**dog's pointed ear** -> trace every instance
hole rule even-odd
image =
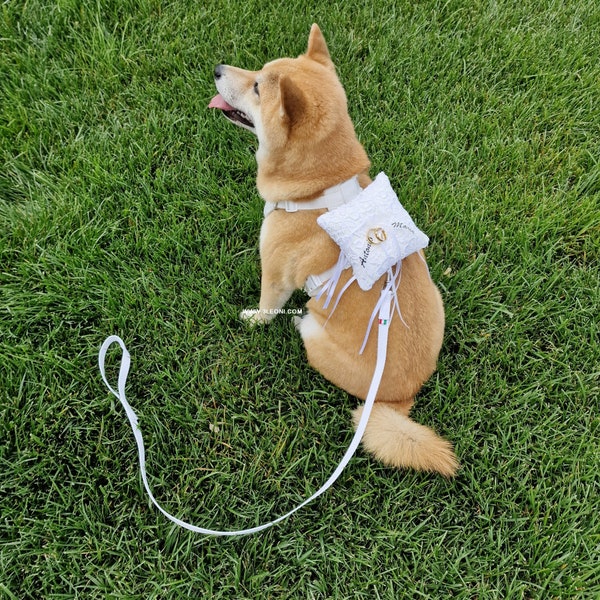
[[[309,37],[306,55],[307,57],[328,67],[333,65],[327,46],[325,39],[318,25],[316,23],[312,25]]]
[[[306,109],[306,100],[300,88],[287,76],[282,76],[279,80],[280,104],[280,116],[283,122],[287,122],[290,126],[296,123],[300,120]]]

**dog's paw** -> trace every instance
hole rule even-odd
[[[302,319],[302,317],[298,315],[294,315],[292,319],[294,326],[297,331],[301,331],[300,330]]]
[[[266,324],[270,320],[267,314],[259,309],[244,309],[240,314],[240,318],[250,325]]]

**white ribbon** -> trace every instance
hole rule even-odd
[[[386,358],[388,333],[392,315],[391,309],[394,297],[392,279],[382,292],[380,300],[378,336],[378,345],[376,366],[361,417],[350,445],[336,469],[323,486],[312,495],[287,513],[270,522],[255,527],[232,531],[222,531],[204,528],[190,524],[175,517],[162,508],[153,495],[147,479],[145,463],[145,449],[141,430],[138,425],[138,417],[126,399],[125,388],[131,361],[130,355],[122,339],[115,335],[108,337],[101,346],[99,353],[99,367],[102,378],[109,390],[121,403],[125,410],[137,444],[141,476],[147,493],[152,502],[167,518],[181,527],[197,533],[214,536],[239,536],[260,532],[284,520],[322,494],[333,485],[353,456],[363,436],[383,374]],[[122,358],[118,378],[117,391],[109,384],[105,374],[105,357],[110,346],[117,342],[122,350]]]

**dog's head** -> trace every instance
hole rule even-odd
[[[328,103],[342,113],[346,112],[346,100],[343,88],[337,79],[325,40],[317,24],[311,27],[307,52],[295,59],[283,58],[268,63],[259,71],[250,71],[227,65],[218,65],[214,70],[215,83],[219,93],[210,103],[210,108],[218,108],[235,124],[250,130],[258,136],[260,143],[273,144],[284,142],[291,132],[301,124],[313,122],[329,112],[324,103]]]
[[[295,192],[283,189],[285,182],[308,176],[313,180],[323,180],[327,186],[340,182],[331,180],[336,178],[342,180],[368,168],[368,160],[356,138],[347,110],[346,94],[337,76],[324,37],[315,23],[311,29],[306,53],[294,59],[284,58],[269,62],[260,71],[250,71],[227,65],[217,65],[214,74],[218,95],[214,97],[209,106],[220,110],[231,122],[254,133],[259,141],[257,156],[259,169],[258,178],[259,191],[267,200],[275,193],[279,199],[294,196]]]

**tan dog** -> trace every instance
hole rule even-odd
[[[268,63],[259,71],[249,71],[225,65],[215,67],[215,83],[219,94],[211,101],[211,107],[220,109],[233,122],[255,133],[259,143],[256,155],[258,167],[257,188],[270,210],[262,225],[260,240],[262,271],[260,304],[258,311],[244,311],[241,316],[252,322],[267,323],[282,308],[294,290],[304,287],[309,276],[323,273],[336,263],[341,250],[317,223],[317,217],[328,209],[318,207],[324,192],[357,176],[361,188],[372,182],[368,177],[369,159],[356,137],[347,109],[345,92],[338,79],[323,36],[317,25],[312,25],[307,52],[295,59],[282,58]],[[413,253],[403,260],[398,296],[404,322],[396,317],[391,323],[385,371],[363,440],[364,447],[387,465],[438,472],[447,477],[454,475],[459,465],[450,445],[428,428],[413,421],[408,416],[416,394],[435,369],[444,331],[444,310],[440,294],[430,278],[423,257]],[[308,313],[296,323],[304,342],[310,364],[336,385],[364,400],[373,375],[376,359],[376,332],[372,332],[363,355],[358,354],[370,318],[385,281],[385,276],[368,291],[362,291],[355,282],[348,289],[328,321],[332,307],[323,309],[323,300],[312,299],[307,303]],[[340,290],[351,276],[351,269],[346,269],[337,285]],[[294,202],[298,205],[286,210],[271,203]],[[362,410],[360,406],[353,414],[356,425]]]

